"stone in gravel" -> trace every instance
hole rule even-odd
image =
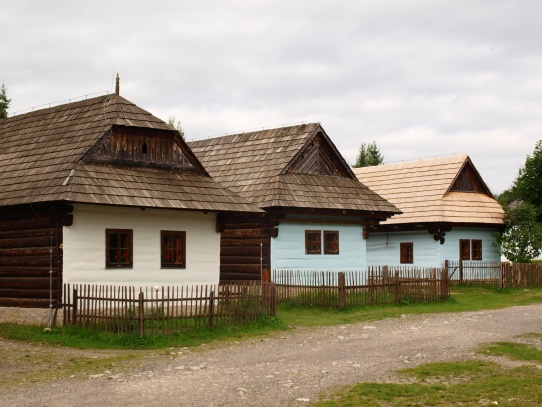
[[[378,329],[374,326],[364,326],[363,329],[368,329],[366,330],[371,329]]]
[[[296,401],[303,402],[310,402],[310,399],[308,398],[299,398],[297,399],[296,400]]]
[[[184,370],[185,368],[185,367],[183,364],[182,366],[178,366],[173,369],[177,370]]]

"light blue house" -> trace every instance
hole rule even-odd
[[[319,123],[312,123],[201,140],[188,143],[191,149],[215,180],[265,211],[265,215],[249,214],[224,215],[219,219],[218,228],[221,233],[221,280],[248,279],[260,279],[261,269],[280,270],[362,270],[367,267],[366,246],[366,229],[400,212],[395,206],[359,182]]]
[[[444,265],[445,261],[500,262],[500,257],[495,246],[495,234],[503,225],[504,212],[501,206],[494,198],[470,159],[466,154],[404,162],[353,169],[360,181],[397,206],[403,213],[372,227],[369,238],[366,242],[368,265],[439,267]]]

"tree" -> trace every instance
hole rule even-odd
[[[176,121],[176,119],[175,115],[171,115],[168,119],[168,124],[180,133],[181,136],[184,140],[185,136],[184,129],[182,128],[181,123],[180,121]]]
[[[506,227],[503,233],[497,234],[496,238],[500,254],[505,256],[509,260],[522,263],[531,261],[542,254],[542,225],[537,222],[536,216],[537,216],[535,207],[528,202],[523,201],[515,205],[511,205],[506,208],[505,223]]]
[[[374,140],[373,142],[366,144],[367,143],[362,143],[359,149],[358,157],[354,166],[356,168],[371,166],[379,165],[383,162],[384,158],[381,153]]]
[[[11,100],[7,98],[6,88],[4,82],[0,88],[0,119],[7,118],[8,116],[8,111]]]
[[[531,203],[535,208],[538,222],[542,222],[542,140],[539,140],[536,145],[532,156],[527,156],[524,166],[519,171],[519,173],[515,183],[515,188],[519,197],[524,201]]]

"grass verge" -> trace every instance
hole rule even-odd
[[[362,322],[398,317],[405,314],[446,313],[483,310],[504,308],[512,306],[525,305],[542,302],[542,289],[502,289],[481,287],[453,286],[450,300],[438,303],[425,303],[401,305],[389,305],[358,307],[352,307],[344,309],[326,308],[280,304],[277,310],[277,317],[288,326],[324,326]]]
[[[454,405],[469,406],[507,406],[522,407],[542,405],[542,376],[538,366],[522,366],[512,369],[507,369],[495,363],[474,360],[460,363],[433,363],[410,369],[400,370],[400,380],[408,383],[361,383],[352,387],[345,388],[333,395],[312,405],[318,407],[357,406],[450,406]],[[542,351],[534,346],[513,342],[501,342],[484,345],[479,351],[483,355],[505,356],[516,360],[542,363]],[[533,334],[537,340],[540,334]]]
[[[13,324],[0,324],[0,337],[13,340],[17,340],[34,343],[46,343],[82,349],[125,349],[129,350],[146,349],[160,349],[172,347],[181,347],[194,346],[215,341],[228,341],[246,337],[251,337],[270,334],[274,331],[286,329],[285,325],[276,317],[264,316],[258,321],[251,324],[195,331],[191,331],[165,336],[150,336],[142,338],[132,334],[117,334],[82,328],[78,328],[71,326],[53,328],[50,332],[45,332],[43,327]]]

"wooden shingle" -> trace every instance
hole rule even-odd
[[[502,225],[504,213],[500,204],[495,200],[468,156],[464,154],[451,156],[403,162],[353,169],[359,180],[397,206],[404,213],[381,223],[385,225],[396,225],[412,223],[435,223],[480,224]],[[462,173],[472,178],[473,185],[470,191],[454,190],[453,186]]]
[[[219,211],[260,212],[258,208],[250,204],[212,179],[175,130],[163,121],[118,95],[113,94],[39,110],[0,120],[0,205],[4,206],[53,201],[179,209]],[[115,161],[100,157],[94,159],[90,151],[114,130],[118,133],[135,131],[144,139],[146,134],[156,134],[171,139],[179,146],[173,155],[184,154],[182,163],[175,168],[156,165],[154,169],[152,163],[124,162],[117,157]]]
[[[356,180],[355,176],[318,122],[300,125],[245,133],[189,142],[191,149],[214,179],[261,208],[293,208],[364,211],[386,216],[400,212],[395,206]]]

